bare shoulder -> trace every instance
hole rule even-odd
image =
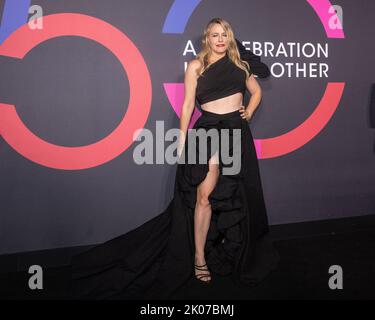
[[[191,60],[188,64],[189,65],[193,68],[199,68],[201,65],[201,61],[200,63],[199,59],[195,59]]]
[[[201,67],[201,63],[198,59],[194,59],[190,61],[189,60],[187,67],[186,72],[196,76],[198,75],[198,72]]]

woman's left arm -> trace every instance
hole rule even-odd
[[[246,108],[242,107],[242,111],[240,108],[241,116],[241,117],[249,121],[252,117],[260,102],[262,97],[262,91],[260,86],[254,76],[255,75],[251,75],[247,80],[246,82],[246,86],[249,91],[251,95],[248,105]]]

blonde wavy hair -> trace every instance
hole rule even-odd
[[[227,21],[221,18],[212,18],[206,26],[203,33],[201,41],[202,43],[202,47],[201,51],[197,54],[196,58],[200,61],[201,66],[198,71],[198,75],[201,76],[205,70],[209,67],[209,63],[208,59],[212,52],[210,47],[208,38],[210,34],[212,27],[216,24],[220,24],[227,34],[228,40],[227,54],[233,63],[246,72],[246,80],[250,75],[249,71],[250,67],[247,61],[241,60],[240,55],[234,35],[233,30],[230,25]]]

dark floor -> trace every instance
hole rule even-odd
[[[375,228],[360,231],[275,241],[275,246],[279,251],[281,258],[279,268],[258,286],[252,288],[235,286],[229,278],[219,278],[215,277],[210,285],[201,284],[193,279],[175,295],[175,299],[305,299],[375,299]],[[47,269],[44,273],[43,290],[30,290],[27,285],[30,275],[26,272],[4,273],[0,274],[0,299],[69,299],[67,292],[69,270],[67,267]],[[343,270],[343,290],[331,290],[328,286],[328,280],[330,276],[328,270],[331,265],[340,265]]]

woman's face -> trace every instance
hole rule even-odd
[[[218,54],[221,54],[227,50],[228,44],[228,35],[227,33],[220,24],[214,24],[211,28],[209,33],[208,40],[210,47],[212,51]]]

